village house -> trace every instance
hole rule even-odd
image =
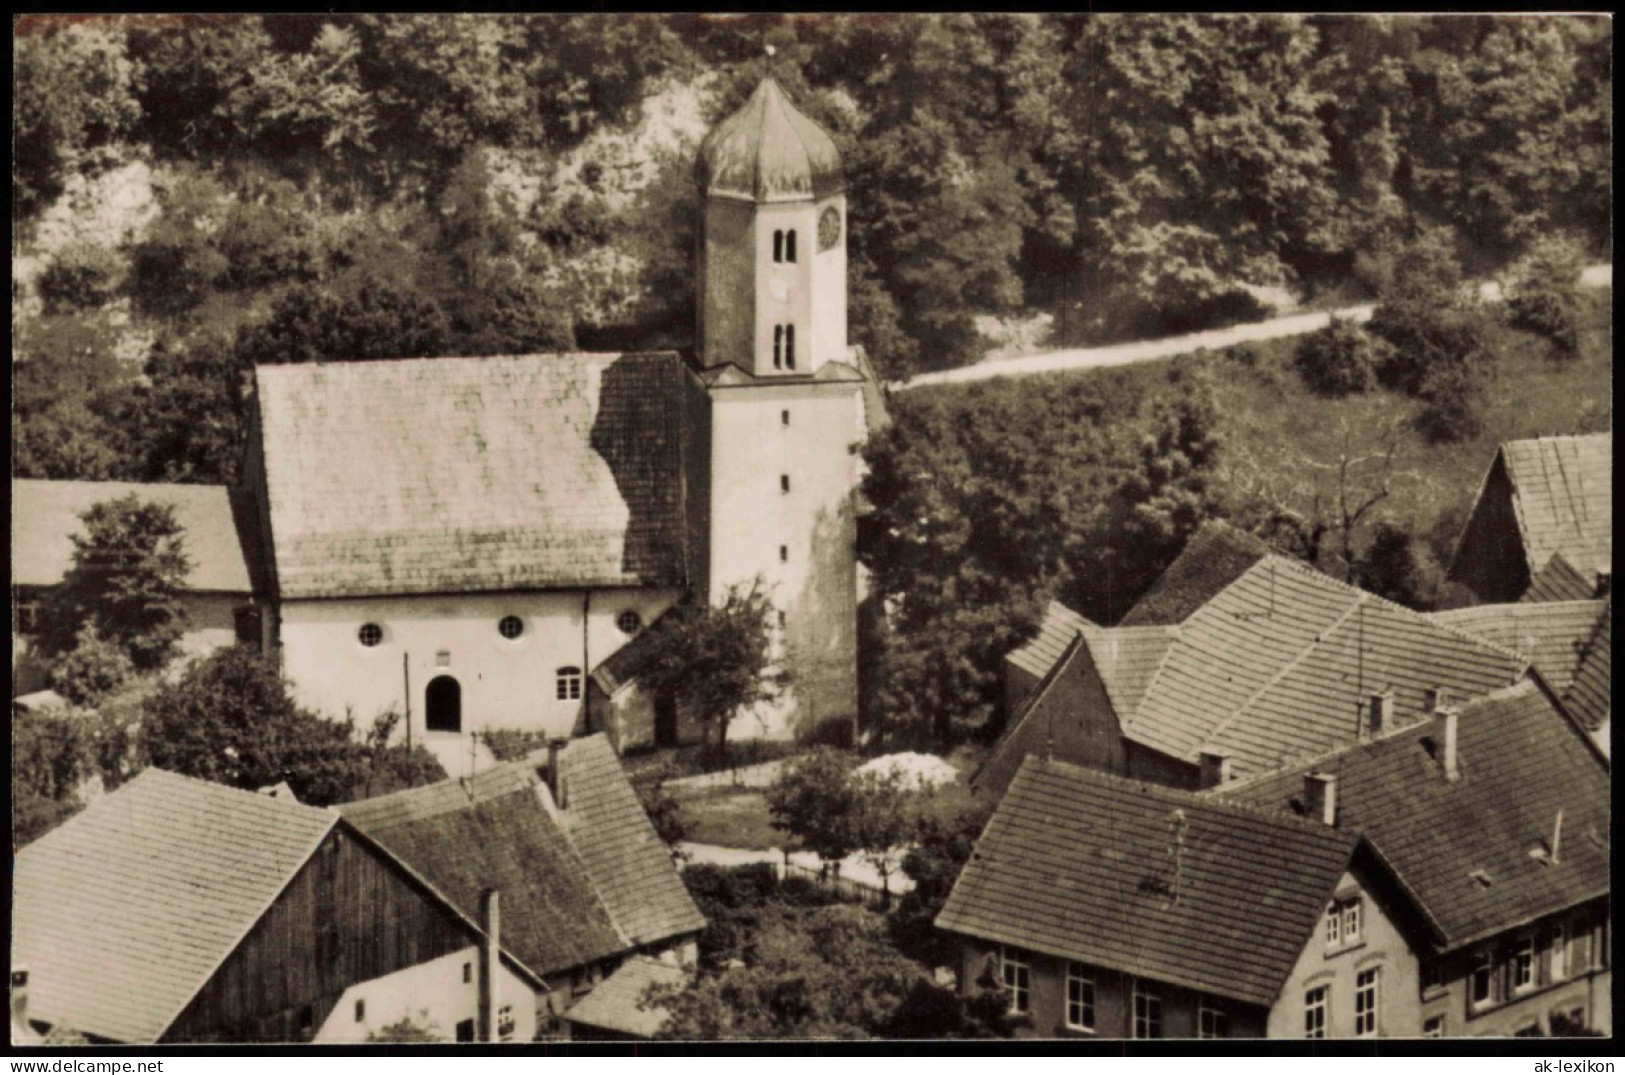
[[[1201,528],[1161,578],[1116,628],[1101,628],[1063,609],[1052,609],[1037,637],[1007,661],[1008,696],[1017,697],[1005,735],[972,780],[977,791],[997,796],[1029,754],[1042,753],[1105,771],[1190,789],[1273,770],[1380,729],[1428,720],[1443,698],[1473,698],[1520,680],[1530,665],[1526,657],[1269,552],[1259,540],[1218,522]]]
[[[191,563],[179,601],[187,620],[180,647],[184,654],[199,655],[246,637],[255,642],[253,611],[255,553],[245,542],[252,539],[253,525],[242,505],[225,486],[113,482],[85,482],[12,479],[12,577],[13,697],[41,690],[45,684],[43,663],[31,651],[36,619],[45,591],[59,584],[73,564],[73,536],[83,534],[82,515],[95,505],[136,494],[143,502],[170,505],[183,532],[183,548]]]
[[[1527,680],[1469,703],[1424,725],[1401,729],[1256,780],[1220,785],[1208,794],[1236,803],[1325,819],[1340,832],[1357,833],[1374,848],[1416,906],[1426,941],[1417,949],[1421,979],[1400,986],[1408,1013],[1402,1034],[1495,1036],[1611,1033],[1610,784],[1608,765],[1539,681]],[[1332,1001],[1342,1005],[1351,994],[1333,988]]]
[[[1448,570],[1448,578],[1464,585],[1485,603],[1590,599],[1608,592],[1611,582],[1612,440],[1610,432],[1583,436],[1548,437],[1502,443],[1487,473]]]
[[[1312,820],[1238,805],[1186,791],[1133,781],[1037,754],[1025,757],[935,923],[961,942],[958,972],[962,990],[1003,986],[1020,1037],[1137,1038],[1373,1037],[1409,1032],[1417,987],[1417,927],[1394,880],[1358,833]],[[1327,933],[1328,915],[1336,915],[1339,931]]]
[[[649,977],[646,971],[624,969],[648,958],[685,975],[695,965],[697,933],[706,923],[679,876],[669,850],[655,832],[606,737],[597,735],[554,744],[524,761],[501,764],[477,774],[336,807],[351,825],[409,864],[457,906],[471,913],[479,904],[481,892],[500,891],[503,945],[553,987],[539,996],[533,1017],[544,1035],[557,1035],[573,1006],[613,982],[609,993],[593,1003],[599,1019],[639,1020],[634,994],[631,1009],[621,1010],[627,977]]]
[[[406,1020],[462,1042],[534,1037],[537,1000],[549,986],[500,941],[496,894],[487,896],[477,919],[447,900],[430,882],[333,811],[149,768],[15,855],[11,963],[25,972],[24,1012],[14,996],[13,1021],[36,1033],[80,1034],[94,1044],[164,1044],[223,1042],[354,1042]]]

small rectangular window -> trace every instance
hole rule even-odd
[[[1009,1012],[1013,1014],[1027,1013],[1030,1009],[1030,979],[1031,969],[1030,958],[1026,952],[1014,948],[1000,947],[1000,971],[1002,984],[1011,994]]]
[[[785,233],[781,230],[775,230],[773,234],[773,262],[780,263],[784,261],[785,245]]]
[[[1198,1039],[1218,1039],[1227,1037],[1227,1014],[1216,999],[1204,996],[1199,1002],[1198,1013]]]
[[[1511,969],[1512,987],[1514,991],[1521,992],[1533,988],[1536,982],[1535,943],[1533,937],[1526,937],[1520,941],[1511,961]]]
[[[1422,995],[1428,996],[1444,989],[1446,984],[1445,979],[1443,960],[1434,959],[1423,962],[1420,969],[1420,982]]]
[[[790,491],[790,476],[787,474],[782,474],[780,483],[782,492],[787,493]]]
[[[573,666],[569,666],[558,669],[556,675],[556,695],[558,700],[579,700],[581,695],[582,677],[580,669]]]
[[[1069,1029],[1093,1032],[1095,1028],[1095,988],[1094,981],[1083,965],[1069,962],[1067,974],[1067,997],[1066,1024]]]
[[[796,369],[795,354],[795,325],[787,325],[785,331],[784,364],[786,369],[791,370]]]
[[[1328,949],[1348,948],[1360,944],[1363,916],[1360,896],[1350,898],[1337,900],[1329,906],[1326,917],[1326,941]]]
[[[1307,991],[1305,995],[1305,1037],[1312,1039],[1325,1038],[1327,1033],[1327,1011],[1329,1004],[1329,986],[1320,986]]]
[[[355,1000],[354,1009],[354,1022],[363,1022],[365,1018],[365,998]]]
[[[460,1043],[475,1041],[475,1023],[473,1019],[467,1019],[458,1022],[455,1027],[455,1040]]]
[[[1376,1037],[1378,1024],[1379,986],[1379,971],[1376,967],[1359,972],[1357,976],[1355,998],[1355,1032],[1357,1037]]]
[[[1346,901],[1343,911],[1343,936],[1345,944],[1352,944],[1358,942],[1361,931],[1361,905],[1358,899]]]
[[[788,426],[791,424],[790,419],[790,412],[787,408],[781,411],[781,425]]]
[[[1132,1037],[1136,1039],[1157,1039],[1162,1037],[1160,992],[1154,984],[1135,978],[1132,991]]]
[[[462,970],[462,979],[464,983],[468,983],[472,982],[472,964],[469,962],[464,962]]]
[[[785,611],[779,610],[777,613],[777,618],[778,626],[781,628],[785,627],[787,622],[787,616]]]
[[[1425,1038],[1443,1038],[1445,1029],[1445,1016],[1441,1014],[1430,1017],[1423,1022],[1421,1035]]]
[[[788,545],[781,545],[779,548],[779,557],[782,563],[788,561]]]

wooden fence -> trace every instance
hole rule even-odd
[[[889,908],[891,894],[879,887],[838,875],[831,869],[820,869],[803,866],[793,863],[785,863],[780,866],[781,878],[798,878],[814,882],[832,890],[842,899],[851,902],[860,902],[874,909],[885,910]]]

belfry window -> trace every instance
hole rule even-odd
[[[780,263],[785,260],[785,233],[781,230],[775,230],[773,242],[773,262]]]
[[[784,250],[784,261],[790,263],[795,263],[797,260],[797,250],[796,231],[793,228],[785,233]]]
[[[791,370],[796,369],[795,354],[795,331],[793,325],[786,325],[784,329],[784,369]]]
[[[773,364],[775,369],[783,369],[783,350],[784,326],[774,326]]]

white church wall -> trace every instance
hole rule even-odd
[[[586,675],[631,638],[616,623],[623,612],[635,612],[645,627],[677,600],[677,591],[653,589],[603,590],[395,597],[289,602],[282,605],[280,631],[284,671],[302,704],[333,717],[351,709],[363,725],[385,709],[404,713],[409,682],[411,731],[415,739],[426,734],[426,691],[433,678],[451,675],[461,688],[461,732],[500,727],[569,736],[576,728],[586,695]],[[559,699],[557,670],[567,666],[582,670],[578,697]],[[504,638],[498,622],[510,614],[523,620],[524,631],[517,639]],[[361,626],[376,623],[384,636],[377,646],[364,646],[358,637]]]
[[[780,641],[797,684],[781,703],[737,720],[729,730],[732,737],[782,739],[804,734],[831,720],[850,720],[856,713],[856,558],[852,495],[857,478],[858,457],[847,449],[862,438],[862,400],[855,383],[805,382],[713,389],[711,601],[719,604],[730,585],[762,575],[776,609],[785,613]]]

